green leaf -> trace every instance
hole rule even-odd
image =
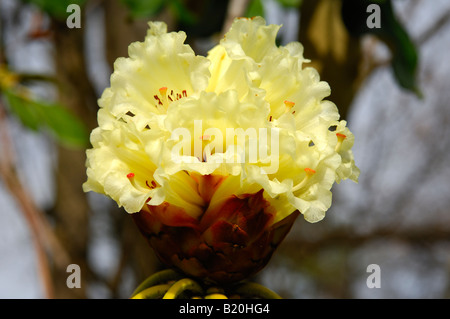
[[[417,85],[416,81],[418,61],[418,54],[414,44],[407,33],[402,26],[399,24],[391,29],[393,33],[392,36],[386,37],[384,41],[390,46],[393,54],[393,58],[391,63],[394,74],[397,81],[400,86],[415,93],[419,97],[423,97]]]
[[[82,121],[69,112],[62,106],[58,104],[44,104],[36,102],[32,102],[33,106],[37,109],[40,118],[44,124],[59,141],[67,146],[87,147],[89,138],[87,129]]]
[[[367,34],[372,34],[376,36],[388,46],[392,54],[391,66],[396,80],[399,86],[412,92],[421,97],[421,94],[417,84],[417,69],[419,58],[417,50],[408,33],[395,15],[391,0],[344,0],[342,8],[342,18],[345,25],[350,34],[357,37]],[[370,4],[375,4],[379,6],[380,18],[380,28],[369,28],[366,21],[371,13],[366,11]]]
[[[80,147],[85,148],[88,144],[89,138],[88,131],[83,122],[72,114],[62,106],[58,104],[51,104],[30,100],[10,90],[3,91],[11,111],[14,114],[19,118],[23,125],[35,131],[42,127],[47,128],[54,137],[61,143],[70,147]]]
[[[9,90],[2,91],[9,106],[10,111],[15,114],[24,126],[32,130],[37,131],[40,125],[39,116],[35,109],[28,103],[22,98],[15,94]]]
[[[279,3],[285,7],[297,8],[300,7],[303,1],[304,0],[277,0]]]
[[[71,14],[67,12],[67,7],[71,4],[76,4],[82,7],[87,0],[21,0],[24,2],[33,4],[40,8],[43,11],[47,13],[51,16],[57,19],[64,20]]]
[[[196,18],[189,10],[184,4],[183,1],[179,0],[171,0],[169,1],[170,7],[171,9],[179,21],[188,25],[192,25],[196,22]]]
[[[259,16],[264,17],[264,7],[261,0],[252,0],[247,8],[246,17],[252,17]]]
[[[126,6],[130,13],[133,18],[151,17],[159,13],[163,8],[165,4],[163,0],[120,0]]]

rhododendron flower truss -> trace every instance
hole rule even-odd
[[[331,204],[331,188],[334,183],[349,178],[357,182],[359,171],[354,162],[352,151],[354,137],[339,116],[336,105],[323,99],[331,93],[328,84],[320,80],[317,70],[304,66],[303,47],[297,42],[277,47],[275,40],[279,25],[267,25],[262,17],[236,19],[228,33],[205,57],[196,55],[185,42],[185,32],[168,33],[165,23],[152,22],[144,41],[129,45],[129,57],[116,59],[110,85],[99,100],[98,126],[91,134],[92,149],[87,150],[87,180],[83,190],[106,194],[132,215],[138,226],[163,262],[188,274],[215,282],[231,282],[243,279],[264,267],[278,245],[287,233],[299,213],[309,222],[321,221]]]

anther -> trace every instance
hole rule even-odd
[[[346,135],[340,133],[336,133],[336,134],[338,141],[336,145],[335,150],[337,152],[339,151],[341,147],[343,142],[347,137]]]
[[[160,95],[161,95],[163,104],[167,104],[167,94],[166,96],[167,91],[167,87],[162,87],[159,89]]]
[[[156,99],[159,105],[163,105],[163,104],[160,98],[156,95],[154,95],[155,101]]]
[[[159,91],[162,97],[163,95],[163,97],[166,96],[167,88],[168,87],[161,87],[159,90]]]
[[[295,103],[291,101],[285,100],[284,103],[287,107],[292,108],[295,104]]]
[[[145,181],[147,182],[145,182],[148,188],[152,189],[156,188],[157,185],[155,181],[153,179],[151,182],[151,186],[148,182],[148,180]]]
[[[290,110],[294,107],[295,103],[291,101],[285,100],[284,103],[286,107],[286,111],[285,111],[286,113],[292,111]],[[293,114],[296,112],[294,111],[291,113]]]

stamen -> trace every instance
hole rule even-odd
[[[285,113],[286,111],[286,113],[292,111],[290,110],[294,107],[295,103],[291,101],[285,100],[284,103],[286,107]],[[295,111],[293,111],[292,114],[295,114]]]
[[[162,97],[163,95],[163,97],[166,96],[167,91],[167,87],[161,87],[159,90],[159,91]]]
[[[336,133],[336,134],[338,141],[336,145],[335,150],[337,152],[339,151],[341,147],[343,142],[347,137],[346,135],[340,133]]]
[[[159,105],[163,105],[162,101],[160,99],[157,95],[154,95],[154,97],[158,102]]]
[[[166,96],[167,91],[167,87],[162,87],[159,89],[160,95],[161,95],[163,104],[167,104],[167,94]]]
[[[292,192],[294,192],[300,189],[305,186],[308,181],[316,172],[314,169],[309,168],[305,168],[304,170],[306,174],[304,178],[300,183],[293,187]]]
[[[285,100],[284,103],[287,107],[292,108],[295,104],[295,103],[291,101]]]
[[[161,87],[159,90],[159,95],[154,95],[154,99],[157,101],[158,105],[164,106],[167,108],[170,103],[180,99],[184,97],[187,97],[187,90],[183,90],[181,94],[179,93],[174,93],[173,89],[170,90],[170,94],[168,94],[168,87]]]
[[[157,187],[157,185],[155,181],[153,180],[151,181],[151,185],[149,185],[148,180],[146,180],[146,184],[148,188],[153,189]]]
[[[128,175],[127,173],[127,178],[128,178],[132,186],[136,188],[138,188],[140,187],[136,184],[135,175],[134,173],[129,173]]]

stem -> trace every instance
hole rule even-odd
[[[170,284],[160,284],[162,285],[157,285],[146,289],[138,293],[131,298],[132,299],[159,299],[163,297],[165,295],[172,285]]]
[[[175,299],[185,291],[188,290],[202,294],[203,290],[199,284],[193,280],[188,278],[185,278],[178,281],[174,284],[171,287],[164,296],[163,299]]]
[[[213,294],[208,295],[203,299],[228,299],[228,297],[223,294],[215,293]]]
[[[156,273],[150,276],[146,279],[137,287],[133,293],[131,298],[133,298],[138,294],[151,287],[156,285],[166,283],[170,281],[174,281],[182,279],[182,275],[170,269],[168,269]]]

